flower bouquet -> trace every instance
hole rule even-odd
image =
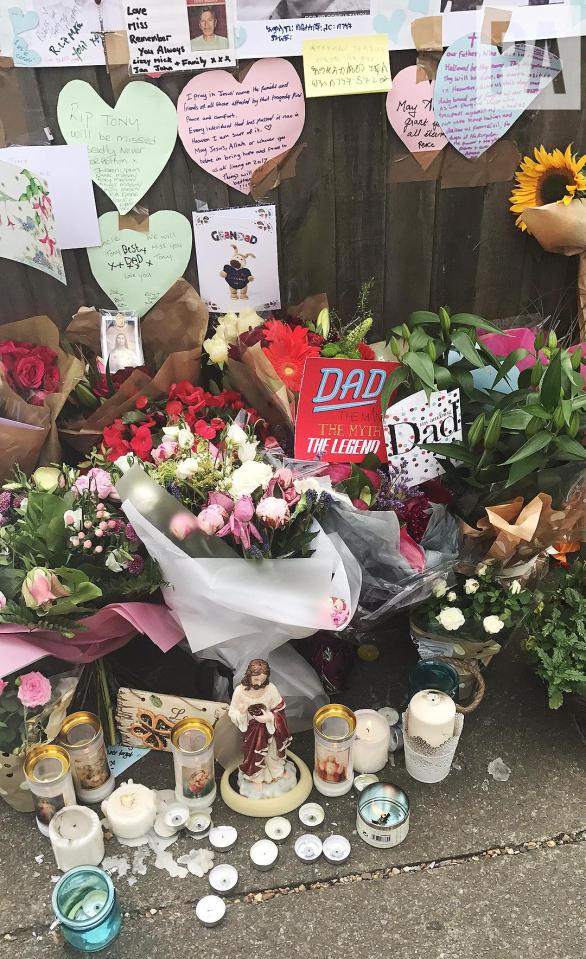
[[[84,474],[65,466],[38,468],[30,479],[17,470],[14,481],[5,485],[0,497],[0,669],[4,676],[48,654],[73,662],[90,662],[121,645],[138,632],[145,632],[164,649],[180,640],[181,634],[162,606],[143,601],[161,585],[160,572],[121,511],[109,473],[95,468]]]
[[[175,424],[177,449],[161,463],[134,465],[117,484],[124,511],[151,555],[157,560],[168,585],[162,593],[183,628],[192,651],[230,666],[238,679],[251,656],[270,657],[293,715],[322,700],[323,691],[315,674],[293,651],[277,649],[290,639],[305,637],[320,629],[342,629],[353,615],[360,586],[360,570],[342,541],[326,536],[318,520],[328,499],[315,484],[290,469],[273,467],[260,452],[252,429],[235,422],[208,439],[200,435],[183,436],[186,426],[181,422]]]
[[[23,764],[26,750],[35,744],[53,741],[58,735],[76,690],[79,678],[79,670],[48,677],[35,670],[6,680],[0,679],[0,751],[2,755],[0,766],[0,795],[13,808],[21,812],[32,812],[34,807],[30,790],[26,788]]]
[[[201,348],[208,324],[208,311],[196,291],[181,278],[141,320],[142,345],[147,363],[146,367],[122,370],[110,375],[99,361],[100,351],[100,313],[94,309],[80,308],[65,332],[71,350],[83,358],[86,377],[71,394],[59,423],[61,438],[77,451],[86,453],[99,442],[104,429],[126,413],[133,410],[138,397],[160,398],[166,395],[173,383],[187,380],[195,384],[199,381]]]
[[[0,480],[8,477],[13,466],[19,464],[25,471],[32,471],[40,462],[44,463],[61,458],[55,422],[70,392],[83,377],[83,367],[79,360],[60,349],[58,329],[48,316],[37,316],[3,326],[0,344],[0,444],[3,454]]]

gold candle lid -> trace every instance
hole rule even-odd
[[[327,739],[341,741],[353,735],[356,727],[356,717],[354,713],[350,708],[340,704],[331,703],[322,707],[315,713],[313,722],[315,730]],[[347,725],[346,730],[339,735],[331,735],[323,731],[323,727],[325,722],[332,719],[340,719],[345,721]]]
[[[68,750],[74,750],[78,748],[86,747],[94,741],[101,731],[101,724],[99,718],[94,714],[88,711],[80,711],[67,716],[63,723],[58,738],[59,742],[63,744]],[[90,726],[93,730],[93,735],[89,738],[74,742],[69,742],[69,735],[73,729],[82,725]]]
[[[200,752],[202,748],[206,747],[212,742],[214,735],[213,727],[207,720],[194,717],[187,717],[175,724],[171,733],[171,742],[174,747],[185,753],[193,752],[194,753]],[[189,749],[180,744],[180,738],[190,732],[197,732],[204,736],[206,740],[204,744],[196,749]]]
[[[33,782],[38,783],[50,783],[59,780],[69,772],[70,764],[69,757],[66,750],[60,746],[52,743],[38,745],[29,749],[26,754],[24,764],[24,772],[27,778]],[[53,776],[49,778],[40,778],[35,775],[35,769],[41,761],[53,759],[59,762],[61,766],[60,770]]]

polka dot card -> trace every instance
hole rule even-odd
[[[429,400],[423,390],[389,407],[384,418],[384,432],[389,463],[405,469],[409,478],[409,485],[416,485],[440,475],[445,472],[434,454],[420,447],[426,443],[447,443],[462,439],[462,424],[459,389],[451,391],[442,391],[431,394]]]

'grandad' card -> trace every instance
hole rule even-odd
[[[428,400],[423,390],[389,407],[384,418],[384,430],[389,463],[404,470],[408,478],[408,485],[412,486],[441,475],[444,471],[434,454],[420,448],[423,443],[447,443],[462,439],[462,425],[459,389],[432,393]]]
[[[390,362],[314,357],[306,360],[298,403],[295,433],[295,458],[303,460],[321,460],[325,462],[361,462],[368,453],[377,455],[382,462],[386,462],[385,442],[383,433],[380,395],[388,375],[398,365]]]

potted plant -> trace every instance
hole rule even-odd
[[[553,571],[535,595],[536,602],[531,606],[525,624],[527,636],[522,644],[533,662],[536,673],[547,684],[550,709],[558,709],[567,699],[578,715],[586,721],[586,561],[576,560],[571,567],[561,566]]]

